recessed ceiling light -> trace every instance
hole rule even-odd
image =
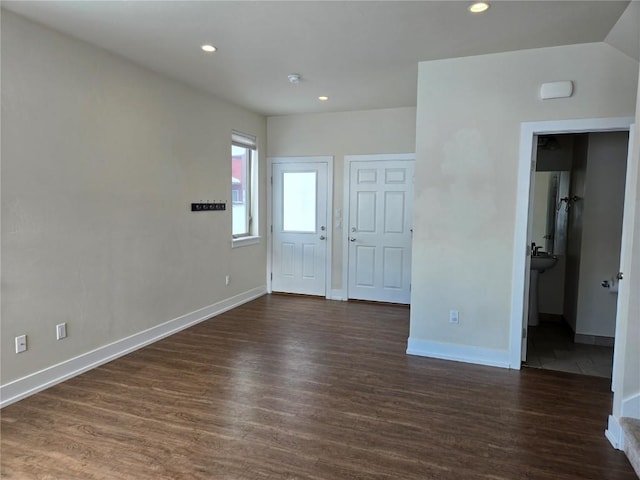
[[[320,96],[319,95],[318,100],[325,102],[323,101],[328,101],[329,97],[327,96]]]
[[[469,6],[468,9],[471,13],[480,13],[484,12],[489,9],[490,5],[488,3],[484,2],[476,2]]]
[[[214,46],[209,44],[205,44],[201,46],[201,48],[202,50],[208,53],[212,53],[217,51],[217,48]]]

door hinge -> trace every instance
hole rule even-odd
[[[537,161],[533,160],[531,162],[531,171],[534,172],[536,171],[536,162]]]
[[[527,338],[527,328],[523,327],[522,330],[522,337],[523,339]]]
[[[273,274],[271,271],[270,276],[270,280],[273,280]]]
[[[270,232],[273,233],[273,227],[271,224],[270,228]]]
[[[272,177],[271,175],[270,180],[271,185],[273,185],[273,175]]]

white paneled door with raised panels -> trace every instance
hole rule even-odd
[[[390,161],[350,161],[349,174],[349,206],[348,241],[348,298],[388,302],[410,304],[412,219],[414,164],[413,160],[392,160]]]
[[[271,291],[326,296],[326,263],[328,235],[327,226],[328,215],[327,186],[328,168],[327,163],[302,162],[304,163],[274,163],[272,171],[273,184],[272,197],[272,278]]]

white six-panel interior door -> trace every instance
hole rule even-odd
[[[311,295],[327,296],[327,258],[330,240],[329,209],[330,201],[328,187],[329,164],[325,161],[309,161],[309,159],[275,159],[272,164],[271,225],[271,291]]]
[[[348,201],[348,211],[345,216],[344,232],[347,237],[348,274],[347,289],[347,298],[409,304],[410,299],[413,190],[414,166],[413,155],[377,155],[373,156],[349,156],[345,159],[348,172],[348,192],[344,193]]]

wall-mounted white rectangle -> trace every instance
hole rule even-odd
[[[546,99],[563,98],[571,97],[573,92],[573,85],[572,81],[560,81],[556,82],[551,82],[543,83],[540,88],[540,98],[544,100]]]

